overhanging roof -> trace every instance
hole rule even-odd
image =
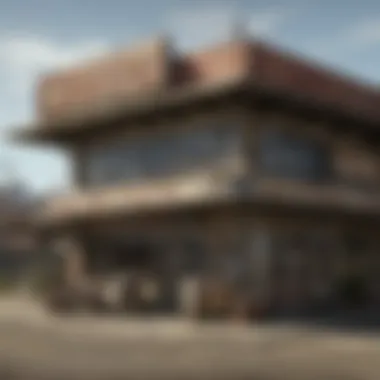
[[[120,119],[126,119],[137,118],[151,114],[159,110],[172,109],[196,102],[201,102],[213,98],[234,93],[249,87],[247,82],[242,80],[226,81],[227,82],[209,83],[202,85],[187,86],[184,88],[175,88],[162,92],[158,92],[138,97],[131,97],[109,104],[98,106],[95,103],[91,109],[84,110],[82,109],[66,118],[58,121],[50,122],[39,121],[23,126],[15,127],[15,132],[11,133],[11,138],[20,141],[37,142],[42,141],[51,142],[62,139],[66,139],[79,133],[83,133],[90,132],[98,127]]]
[[[141,97],[122,99],[118,102],[100,106],[94,105],[91,110],[81,110],[67,118],[52,122],[37,122],[15,128],[15,132],[11,133],[11,139],[18,142],[37,143],[51,143],[69,141],[76,138],[78,134],[85,135],[118,120],[138,120],[146,116],[152,116],[156,112],[162,112],[179,109],[195,103],[201,104],[213,99],[219,99],[225,96],[240,95],[248,105],[250,100],[269,101],[272,105],[277,104],[311,114],[337,119],[354,124],[359,124],[366,128],[367,132],[380,133],[379,127],[380,121],[372,117],[351,110],[324,104],[316,100],[305,97],[290,94],[277,88],[266,88],[259,85],[252,79],[247,80],[239,79],[238,80],[201,85],[187,86],[183,88],[175,88],[166,92],[156,93]]]
[[[170,74],[164,85],[154,87],[137,95],[121,96],[105,102],[105,96],[101,101],[73,102],[83,105],[76,109],[69,103],[70,112],[61,112],[62,116],[37,121],[30,124],[18,127],[11,137],[19,141],[34,142],[51,142],[62,143],[93,132],[100,127],[109,127],[120,122],[139,122],[145,117],[155,117],[159,113],[182,109],[193,104],[202,104],[212,99],[216,100],[239,93],[249,102],[251,96],[256,100],[270,100],[272,105],[284,105],[321,116],[344,119],[345,123],[366,125],[376,131],[380,122],[380,114],[378,104],[380,100],[380,93],[376,88],[362,84],[356,81],[297,57],[265,43],[237,41],[182,57],[167,57],[165,66]],[[81,92],[81,87],[74,86],[65,97],[68,102],[70,96]],[[68,81],[58,77],[55,80],[62,85]],[[48,91],[49,96],[45,95],[41,97],[46,100],[52,94]],[[86,91],[91,95],[91,85]]]

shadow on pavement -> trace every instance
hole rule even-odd
[[[345,332],[355,332],[377,334],[380,336],[380,307],[373,307],[369,308],[344,308],[323,310],[323,309],[300,313],[278,315],[269,320],[274,323],[284,323],[298,326],[302,326],[314,328],[320,328]]]

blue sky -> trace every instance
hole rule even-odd
[[[42,72],[58,68],[156,34],[162,32],[171,33],[178,48],[188,50],[217,42],[228,37],[234,20],[243,20],[249,32],[306,55],[374,83],[380,83],[380,2],[368,0],[306,0],[252,1],[243,0],[227,1],[209,0],[60,0],[0,0],[0,182],[12,176],[19,177],[29,183],[36,192],[56,190],[69,187],[69,169],[63,154],[50,149],[20,147],[5,141],[4,136],[12,126],[33,119],[33,91],[36,80]]]

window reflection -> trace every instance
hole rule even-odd
[[[239,129],[234,125],[213,125],[208,127],[168,132],[159,134],[155,133],[132,140],[116,142],[93,150],[88,154],[86,164],[87,184],[92,185],[109,184],[124,181],[144,179],[164,176],[182,172],[214,163],[218,160],[236,151],[239,147],[240,134]]]
[[[277,176],[312,180],[325,178],[329,176],[330,166],[330,161],[328,151],[323,145],[316,141],[295,136],[286,133],[275,129],[268,129],[263,132],[260,144],[260,150],[261,166],[265,174]]]

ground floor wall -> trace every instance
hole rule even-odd
[[[377,235],[377,225],[358,219],[324,217],[277,215],[260,215],[238,211],[216,211],[195,217],[187,215],[179,217],[156,218],[94,226],[86,229],[81,236],[81,250],[71,246],[71,255],[67,255],[67,281],[73,284],[86,283],[100,289],[106,283],[124,283],[123,307],[130,310],[171,312],[177,312],[191,316],[198,315],[242,317],[320,311],[324,308],[342,307],[349,303],[359,305],[380,303],[380,239]],[[108,286],[108,294],[112,300],[112,286]],[[120,303],[120,297],[114,296],[114,303]]]

